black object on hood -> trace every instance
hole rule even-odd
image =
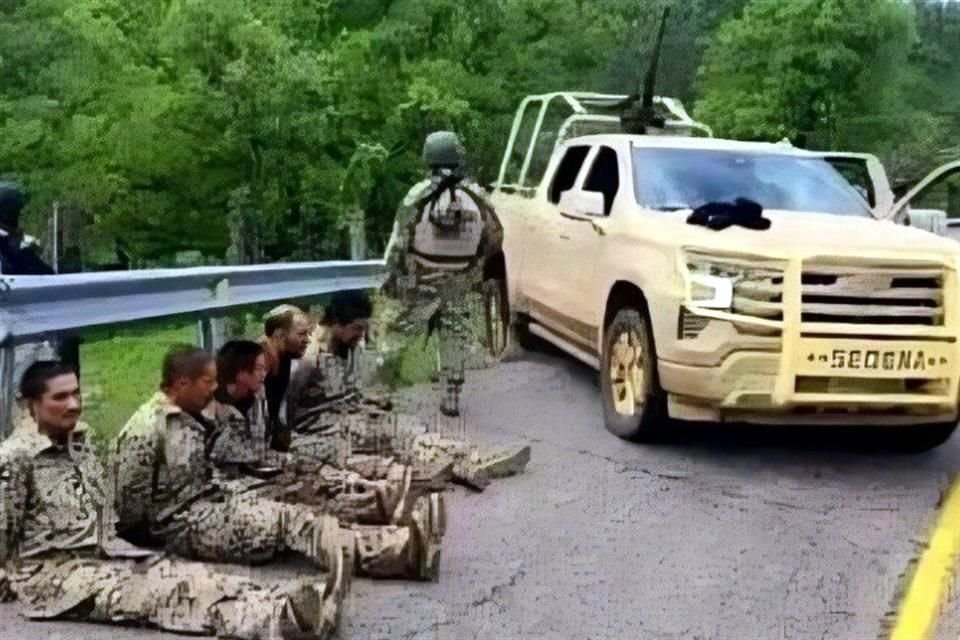
[[[2,181],[0,184],[0,224],[10,229],[18,229],[20,214],[25,204],[25,197],[22,191],[17,184],[7,181]]]
[[[708,202],[694,209],[687,219],[687,223],[702,225],[714,230],[722,230],[733,225],[737,225],[756,230],[768,230],[772,224],[770,220],[762,216],[763,208],[759,203],[745,198],[738,198],[733,202]]]

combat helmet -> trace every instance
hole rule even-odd
[[[14,229],[19,226],[19,222],[20,214],[26,202],[24,194],[20,187],[16,183],[8,181],[0,181],[0,225]]]
[[[423,160],[430,167],[462,167],[464,163],[464,150],[457,135],[450,131],[438,131],[429,134],[426,138],[423,149]]]

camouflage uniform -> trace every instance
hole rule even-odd
[[[396,461],[412,467],[412,480],[437,489],[441,480],[449,477],[474,488],[483,489],[493,478],[516,474],[524,468],[529,459],[530,447],[480,448],[462,439],[464,429],[462,420],[455,425],[456,434],[445,434],[438,415],[436,425],[427,425],[416,417],[395,412],[389,400],[365,395],[353,367],[355,360],[338,357],[330,351],[323,332],[313,337],[291,386],[290,413],[294,431],[291,450],[309,455],[326,455],[331,458],[347,450],[344,464],[370,478],[377,472],[363,471]]]
[[[177,554],[189,558],[221,562],[260,563],[284,551],[294,551],[325,567],[325,547],[338,544],[347,550],[352,568],[369,576],[435,578],[438,560],[439,514],[433,514],[429,502],[414,506],[409,527],[390,526],[340,525],[336,517],[315,506],[285,502],[264,497],[248,479],[228,480],[217,474],[207,455],[212,427],[208,427],[173,404],[160,391],[134,414],[115,441],[113,468],[119,532],[128,540],[152,544],[165,544]]]
[[[335,628],[346,582],[342,549],[327,563],[337,568],[328,579],[311,579],[263,586],[243,577],[218,573],[201,564],[178,561],[125,543],[114,535],[102,466],[83,442],[81,433],[75,432],[66,446],[57,445],[34,430],[24,429],[0,446],[0,590],[22,601],[27,617],[40,619],[67,618],[116,623],[150,625],[174,631],[252,639],[295,637],[328,638]]]
[[[268,412],[265,392],[261,389],[254,397],[245,415],[234,405],[219,399],[215,400],[207,411],[215,427],[208,444],[210,460],[218,466],[259,463],[273,453],[269,451],[267,426]]]
[[[343,456],[329,456],[343,459],[339,467],[326,463],[328,456],[282,453],[267,448],[265,399],[262,392],[257,394],[246,415],[231,403],[221,400],[214,402],[210,410],[215,426],[210,447],[210,458],[223,476],[237,479],[257,473],[251,466],[266,466],[283,469],[282,474],[256,488],[260,495],[270,496],[285,502],[297,502],[323,507],[324,511],[344,521],[370,525],[395,524],[405,521],[413,504],[410,494],[411,469],[387,459],[371,460],[346,456],[346,447],[341,447]]]
[[[459,391],[464,381],[465,357],[472,340],[471,313],[480,306],[484,261],[501,251],[503,236],[502,227],[482,188],[470,179],[461,176],[458,169],[442,168],[430,178],[415,185],[407,194],[398,210],[386,254],[388,276],[383,292],[400,302],[399,320],[395,328],[410,336],[437,331],[440,381],[444,394],[440,410],[451,416],[459,415]],[[461,164],[459,142],[452,134],[440,132],[428,138],[423,154],[428,163]],[[436,142],[435,135],[440,135],[441,144],[453,145],[458,148],[430,148]],[[475,255],[465,256],[461,253],[475,243]]]

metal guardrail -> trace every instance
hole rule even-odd
[[[197,331],[202,345],[212,347],[216,341],[213,326],[218,317],[233,309],[254,304],[308,299],[339,290],[367,289],[379,286],[385,278],[384,260],[341,261],[224,267],[208,267],[71,274],[50,276],[22,276],[0,275],[0,438],[4,434],[12,414],[13,392],[14,349],[16,345],[86,328],[192,313],[201,315]]]

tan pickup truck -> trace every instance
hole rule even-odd
[[[782,144],[748,143],[688,135],[704,128],[674,104],[667,122],[682,135],[576,134],[577,125],[612,121],[583,118],[576,106],[613,104],[623,97],[592,94],[539,95],[544,113],[524,135],[523,124],[531,105],[521,106],[492,199],[506,231],[501,262],[488,265],[488,303],[500,310],[488,316],[508,324],[522,342],[536,335],[599,370],[606,428],[624,438],[655,439],[670,427],[668,417],[701,421],[858,425],[901,429],[908,447],[922,449],[942,444],[957,426],[960,381],[960,244],[900,223],[907,202],[869,203],[822,155]],[[761,231],[736,224],[720,230],[687,222],[692,210],[708,202],[726,202],[743,197],[761,204],[770,228]],[[549,103],[559,96],[575,108],[560,127],[561,137],[541,134]]]

